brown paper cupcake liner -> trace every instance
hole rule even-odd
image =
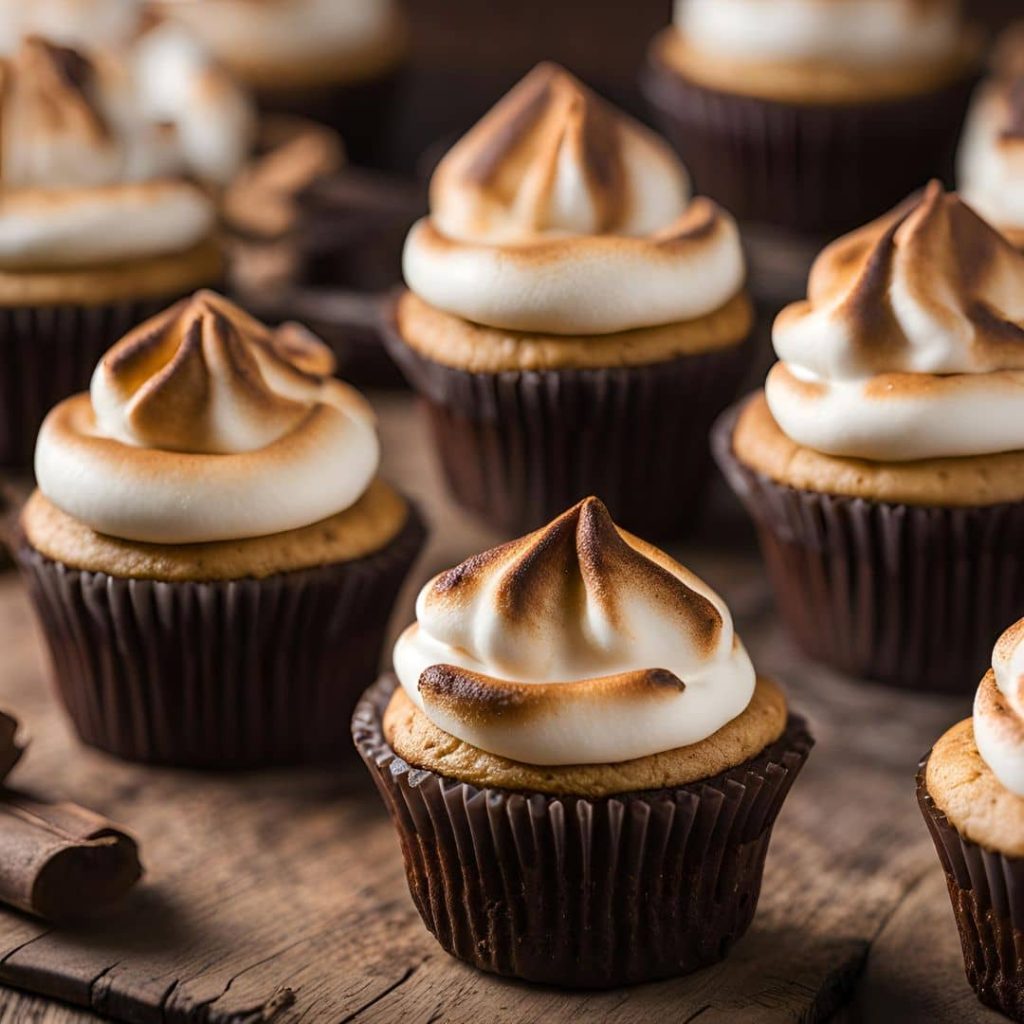
[[[722,472],[753,518],[781,617],[797,644],[813,658],[853,675],[895,686],[928,691],[972,693],[990,662],[993,644],[1009,622],[1019,619],[1024,603],[1024,502],[978,507],[920,507],[798,490],[776,482],[743,464],[733,453],[732,438],[742,402],[724,414],[713,430],[712,447]]]
[[[68,396],[87,389],[97,363],[110,346],[131,329],[177,300],[179,294],[157,299],[130,300],[91,307],[68,305],[0,308],[0,467],[10,470],[31,471],[37,434],[42,422],[53,406]]]
[[[862,225],[891,208],[934,176],[952,182],[955,149],[976,77],[973,73],[921,96],[884,102],[833,105],[782,103],[713,90],[691,82],[665,63],[654,43],[643,77],[643,88],[660,128],[680,152],[699,191],[716,199],[740,220],[775,225],[801,233],[831,235]]]
[[[79,736],[86,743],[126,759],[182,767],[239,768],[342,759],[348,747],[347,730],[353,706],[378,669],[386,627],[400,587],[426,535],[419,514],[411,507],[409,520],[397,538],[381,551],[360,559],[256,579],[207,582],[161,582],[76,570],[46,558],[23,538],[15,553],[50,651],[57,688]]]
[[[393,752],[383,735],[382,717],[396,682],[387,675],[366,692],[353,717],[353,738],[398,828],[411,893],[426,926],[449,953],[485,971],[563,987],[604,988],[680,975],[721,960],[748,928],[756,908],[771,830],[782,805],[813,744],[802,720],[792,715],[784,736],[753,760],[701,782],[676,788],[594,799],[483,789],[410,766]]]
[[[918,770],[917,798],[943,868],[961,941],[967,978],[982,1002],[1018,1021],[1024,1021],[1024,858],[1013,858],[985,848],[963,837],[935,804],[927,790],[925,779],[927,757]]]
[[[735,398],[751,357],[753,336],[727,349],[636,367],[474,373],[448,367],[420,355],[400,337],[392,318],[385,319],[384,340],[392,356],[423,399],[448,487],[458,502],[508,534],[521,534],[540,527],[586,496],[597,495],[620,525],[648,539],[679,538],[693,528],[701,514],[712,467],[707,438],[713,419]]]

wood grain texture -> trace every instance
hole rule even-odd
[[[939,867],[914,800],[914,769],[920,756],[947,725],[968,711],[969,701],[908,696],[842,679],[797,657],[776,626],[767,587],[740,512],[722,494],[715,508],[713,532],[678,553],[727,598],[758,666],[785,683],[795,705],[808,716],[819,743],[779,820],[755,925],[727,962],[682,980],[593,995],[539,989],[482,975],[442,954],[420,923],[407,892],[396,837],[360,764],[338,770],[212,775],[141,768],[120,763],[76,744],[45,683],[45,668],[26,601],[13,577],[0,580],[0,703],[21,716],[33,743],[12,777],[17,787],[77,801],[122,822],[139,836],[148,876],[114,917],[89,930],[54,930],[12,912],[0,911],[0,983],[36,991],[124,1022],[202,1021],[220,1024],[265,1021],[589,1021],[699,1020],[701,1024],[827,1020],[861,989],[857,1002],[842,1011],[845,1020],[990,1021],[966,987]],[[429,575],[495,540],[484,527],[467,521],[443,499],[423,432],[407,398],[380,399],[388,476],[420,500],[436,532],[396,615],[396,626],[407,620],[415,588]],[[7,1020],[76,1021],[77,1012],[0,992],[0,1024]]]

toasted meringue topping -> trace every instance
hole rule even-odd
[[[213,181],[233,173],[247,148],[249,110],[218,76],[201,74],[201,62],[180,55],[191,52],[160,29],[128,61],[107,53],[89,55],[34,37],[27,38],[14,56],[0,64],[0,267],[8,269],[77,266],[185,251],[209,236],[215,221],[215,206],[204,190],[189,180],[193,175]],[[167,55],[178,53],[177,63]]]
[[[966,123],[958,157],[958,170],[960,190],[965,199],[982,215],[1005,232],[1024,233],[1024,73],[1013,77],[995,78],[983,84],[976,93]]]
[[[755,673],[722,600],[702,582],[662,552],[617,528],[600,500],[590,497],[539,531],[475,557],[436,577],[419,593],[416,621],[400,638],[393,653],[396,673],[409,696],[437,726],[466,742],[494,754],[534,765],[615,763],[683,746],[705,739],[747,708],[755,685]]]
[[[798,443],[828,454],[889,461],[988,454],[1024,448],[1024,256],[962,201],[934,183],[891,213],[825,248],[812,269],[807,300],[788,307],[777,317],[772,338],[781,362],[770,372],[765,391],[774,417],[785,432]]]
[[[272,331],[214,292],[199,292],[130,332],[103,357],[92,378],[91,395],[79,395],[60,404],[44,422],[36,450],[36,474],[42,493],[65,512],[101,533],[136,541],[173,544],[245,538],[300,528],[345,510],[362,495],[377,470],[379,451],[372,410],[356,392],[331,376],[335,364],[329,349],[298,325],[287,325]]]
[[[431,184],[431,215],[413,228],[406,245],[404,268],[409,287],[434,307],[497,328],[570,334],[605,333],[696,318],[722,306],[742,288],[745,264],[733,220],[707,199],[690,204],[688,175],[668,146],[650,131],[612,108],[557,65],[543,64],[534,70],[454,147],[438,167]]]
[[[993,653],[992,670],[982,681],[976,694],[973,717],[975,740],[981,756],[1004,786],[1017,795],[1024,796],[1024,619],[1007,630],[999,639]]]
[[[956,51],[963,28],[958,0],[675,0],[675,24],[691,45],[711,54],[760,61],[800,61],[833,62],[868,66],[892,62],[940,60]]]

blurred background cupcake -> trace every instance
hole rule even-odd
[[[786,308],[776,320],[772,337],[780,360],[769,373],[765,388],[724,417],[715,428],[714,445],[718,462],[755,521],[782,619],[806,654],[860,677],[917,689],[963,691],[981,672],[997,633],[1024,605],[1024,256],[960,200],[935,182],[891,213],[828,246],[814,264],[806,300]]]
[[[599,499],[588,498],[533,534],[471,558],[431,580],[419,594],[416,622],[401,635],[394,649],[395,676],[389,674],[368,691],[353,720],[353,736],[399,830],[411,893],[426,925],[448,952],[484,970],[563,987],[604,988],[685,974],[722,959],[754,918],[771,828],[813,744],[803,719],[790,711],[781,688],[756,674],[724,602],[702,581],[660,550],[617,528]]]
[[[972,717],[958,723],[939,739],[921,766],[917,783],[918,799],[944,871],[961,943],[967,977],[981,1001],[1019,1022],[1024,1019],[1024,903],[1024,620],[1020,620],[1000,637],[992,654],[991,667],[977,688]]]
[[[676,0],[674,25],[657,36],[651,47],[644,87],[660,125],[679,149],[700,189],[729,207],[740,220],[819,235],[848,229],[881,213],[931,176],[950,177],[956,140],[980,62],[981,36],[970,29],[956,0]]]
[[[959,190],[964,199],[1019,247],[1024,247],[1024,27],[1004,33],[993,56],[991,74],[976,90],[969,112],[959,150],[957,172]]]
[[[334,377],[330,350],[297,324],[270,330],[218,295],[201,291],[134,329],[110,348],[96,368],[90,391],[66,399],[49,414],[40,432],[35,462],[39,486],[21,514],[16,557],[42,625],[60,695],[82,741],[124,758],[168,765],[231,768],[338,759],[347,749],[347,727],[355,702],[376,674],[391,607],[425,536],[417,511],[377,476],[380,452],[373,411],[358,392]]]
[[[432,180],[430,216],[416,223],[405,245],[404,270],[409,290],[400,296],[386,340],[394,358],[423,399],[449,486],[457,501],[510,534],[537,527],[586,494],[598,493],[625,527],[653,536],[680,535],[696,520],[710,467],[706,436],[714,418],[737,392],[749,359],[753,318],[738,231],[730,215],[706,198],[691,199],[686,171],[666,143],[648,129],[611,107],[557,65],[537,67],[443,159]]]
[[[0,217],[0,344],[4,366],[0,378],[0,466],[25,468],[30,464],[35,434],[48,408],[85,384],[104,349],[131,326],[197,286],[217,283],[223,272],[214,190],[234,173],[247,153],[252,122],[248,105],[229,80],[172,37],[154,38],[143,50],[84,52],[30,35],[3,62],[4,89],[0,101],[0,182],[4,191]]]
[[[407,26],[397,0],[154,0],[153,9],[186,25],[206,45],[228,71],[253,92],[263,110],[300,114],[339,129],[354,163],[377,165],[388,164],[388,131],[407,49]]]

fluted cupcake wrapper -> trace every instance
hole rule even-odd
[[[832,235],[858,226],[887,211],[934,176],[951,181],[955,148],[976,78],[972,73],[936,90],[904,99],[859,104],[783,103],[709,89],[688,80],[662,60],[655,42],[643,75],[643,89],[659,126],[684,158],[699,191],[721,202],[737,219],[784,227],[799,233]]]
[[[1018,619],[1024,606],[1024,502],[964,508],[912,506],[799,490],[776,482],[742,463],[734,454],[731,442],[742,402],[722,416],[713,431],[712,448],[724,475],[753,518],[781,618],[798,645],[811,657],[856,676],[915,690],[972,693],[990,663],[992,647],[1008,622]]]
[[[53,406],[68,396],[88,388],[95,367],[105,352],[128,331],[182,297],[176,294],[156,299],[129,300],[93,306],[55,305],[0,307],[0,467],[20,471],[31,471],[37,434],[42,422]]]
[[[353,737],[399,831],[410,890],[425,924],[449,953],[485,971],[566,987],[603,988],[684,974],[722,959],[747,929],[755,912],[771,830],[785,798],[813,743],[801,719],[792,715],[784,736],[755,759],[704,781],[676,788],[594,799],[484,789],[410,766],[395,754],[383,736],[382,717],[396,682],[390,675],[369,689],[353,717]]]
[[[400,337],[392,321],[386,322],[384,339],[394,359],[424,401],[448,487],[458,502],[508,534],[521,534],[542,526],[583,498],[594,494],[604,502],[616,523],[648,539],[677,538],[687,533],[700,517],[712,467],[706,438],[716,416],[735,398],[752,354],[752,337],[723,350],[634,367],[474,373],[446,366],[422,356]]]
[[[968,980],[982,1002],[1018,1021],[1024,1021],[1024,858],[1009,857],[981,846],[963,837],[935,804],[928,792],[925,779],[927,757],[920,767],[917,779],[917,798],[943,868],[960,937]]]
[[[352,710],[361,693],[377,673],[386,627],[400,587],[421,547],[425,532],[418,514],[413,509],[402,532],[385,549],[364,558],[255,579],[207,582],[166,582],[124,578],[73,569],[45,557],[23,539],[15,553],[50,650],[57,690],[82,741],[129,760],[186,767],[236,768],[342,759],[349,748],[347,733]]]

